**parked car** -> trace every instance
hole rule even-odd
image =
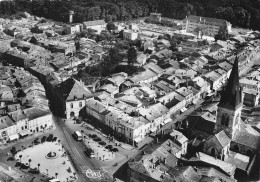
[[[52,140],[52,142],[55,142],[57,139],[57,137],[54,137]]]
[[[113,148],[109,151],[116,152],[120,151],[116,148]]]
[[[110,150],[114,147],[112,145],[108,145],[104,148]]]

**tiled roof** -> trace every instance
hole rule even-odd
[[[15,122],[17,122],[28,118],[24,111],[20,110],[19,110],[12,112],[8,113]]]
[[[8,116],[4,116],[0,117],[0,129],[4,129],[10,126],[13,126],[15,124],[11,118],[7,115]]]
[[[95,26],[100,25],[104,25],[107,23],[103,20],[96,20],[94,21],[90,21],[84,22],[82,23],[86,26]]]
[[[61,93],[66,101],[77,99],[83,99],[83,95],[85,99],[86,98],[92,97],[92,93],[83,85],[81,85],[81,83],[73,78],[70,78],[60,84],[58,88],[58,89]]]
[[[253,148],[258,150],[260,147],[260,137],[252,134],[248,132],[244,131],[244,132],[237,131],[231,143],[236,143],[246,146]]]
[[[51,113],[48,109],[48,111],[35,107],[34,107],[24,110],[29,120],[31,120],[45,116],[51,114]]]

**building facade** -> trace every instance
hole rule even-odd
[[[211,18],[206,17],[202,17],[190,15],[190,16],[183,20],[183,29],[186,30],[187,33],[191,33],[198,34],[198,33],[196,30],[197,27],[202,31],[204,35],[214,37],[218,32],[220,27],[223,26],[227,26],[228,31],[230,34],[232,25],[228,22],[226,20]]]

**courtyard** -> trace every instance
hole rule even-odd
[[[61,182],[74,181],[76,180],[76,174],[73,167],[68,158],[65,154],[64,156],[64,150],[62,146],[59,142],[44,142],[44,143],[32,146],[23,150],[18,152],[15,156],[16,161],[19,161],[27,166],[31,169],[39,170],[41,174],[48,176],[50,178],[56,178],[60,180]]]

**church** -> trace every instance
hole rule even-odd
[[[260,133],[254,129],[251,125],[244,123],[241,119],[241,115],[243,103],[242,98],[242,89],[239,83],[239,77],[238,58],[236,57],[231,73],[226,86],[222,92],[220,100],[218,106],[214,115],[210,117],[213,114],[203,114],[209,117],[204,117],[201,113],[196,115],[198,119],[194,119],[195,117],[188,119],[189,123],[189,130],[192,132],[193,136],[203,138],[203,142],[202,146],[203,153],[210,155],[218,159],[234,165],[249,175],[251,169],[256,162],[257,164],[258,157],[260,153],[259,151],[260,139]],[[201,135],[204,133],[206,135]],[[242,161],[240,164],[239,161]],[[244,163],[241,165],[243,161]]]

